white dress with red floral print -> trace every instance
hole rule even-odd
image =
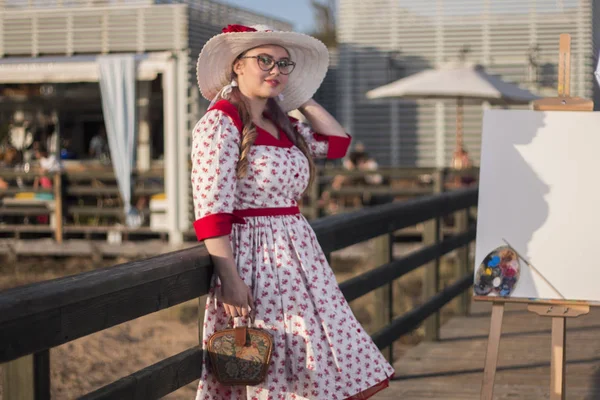
[[[249,400],[318,399],[365,399],[387,386],[394,371],[355,318],[337,284],[336,279],[309,223],[298,211],[296,200],[308,185],[309,163],[302,153],[281,130],[279,139],[258,128],[258,138],[249,152],[248,174],[242,179],[236,179],[236,165],[238,160],[242,126],[235,106],[223,99],[207,112],[194,128],[192,150],[192,181],[196,220],[194,225],[198,240],[229,234],[235,260],[240,276],[251,289],[255,300],[256,326],[267,330],[273,335],[274,345],[271,363],[266,380],[257,386],[226,386],[219,384],[211,373],[210,362],[205,352],[196,400],[245,399]],[[294,126],[307,142],[313,157],[341,158],[346,154],[351,138],[316,134],[299,121],[292,120]],[[228,318],[221,303],[215,300],[214,289],[220,283],[215,274],[211,281],[204,322],[203,349],[213,332],[227,328]],[[234,326],[243,324],[242,318],[235,318]]]

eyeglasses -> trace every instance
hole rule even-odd
[[[254,56],[243,56],[239,58],[256,58],[259,68],[264,71],[270,71],[277,65],[281,74],[286,75],[290,74],[294,70],[296,63],[288,59],[283,59],[276,62],[271,56],[262,54]]]

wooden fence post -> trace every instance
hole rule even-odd
[[[199,342],[201,349],[203,345],[203,336],[204,320],[206,311],[206,307],[208,295],[203,295],[198,298],[199,303],[198,306],[198,330]]]
[[[394,318],[394,298],[393,294],[394,288],[394,279],[387,285],[388,315],[388,324],[391,324]],[[389,232],[387,236],[388,240],[387,253],[388,251],[388,262],[392,262],[394,259],[393,249],[395,240],[395,236],[393,232]],[[389,348],[388,362],[393,365],[394,359],[394,348],[393,343]]]
[[[50,367],[49,350],[45,350],[41,352],[25,356],[7,363],[3,365],[4,374],[3,385],[3,398],[8,399],[31,400],[43,400],[50,399]]]
[[[63,242],[63,203],[64,199],[62,197],[62,179],[61,172],[57,172],[54,176],[54,198],[55,234],[55,240],[58,244]]]
[[[375,290],[375,313],[374,317],[375,325],[375,329],[378,330],[390,324],[393,314],[393,301],[392,297],[393,281],[388,284],[381,287]],[[390,253],[391,255],[390,247],[392,243],[390,239],[391,234],[385,234],[373,239],[374,250],[373,259],[374,266],[377,267],[389,263],[391,260]],[[388,347],[388,352],[384,352],[387,361],[393,363],[393,344]]]
[[[457,249],[457,255],[455,269],[455,278],[459,279],[466,275],[470,271],[469,262],[469,244]],[[456,235],[468,231],[468,208],[455,212],[456,226]],[[457,315],[467,315],[469,307],[469,294],[467,290],[457,297],[456,310],[455,309]]]
[[[439,291],[439,277],[440,261],[438,257],[436,260],[428,263],[424,266],[425,270],[422,295],[423,301],[427,301]],[[441,218],[438,217],[424,222],[423,237],[423,245],[427,246],[439,243],[441,230]],[[424,321],[424,340],[429,341],[435,341],[439,339],[440,316],[439,312],[437,312]],[[433,188],[434,194],[442,194],[445,190],[445,183],[446,173],[445,169],[437,169],[434,173]]]
[[[425,265],[425,271],[422,296],[424,301],[426,301],[436,294],[439,288],[439,267],[440,261],[437,257],[435,260],[430,262]],[[440,239],[440,218],[435,218],[425,222],[423,236],[423,245],[428,246],[439,243]],[[425,320],[424,325],[425,331],[424,340],[429,341],[435,341],[439,339],[440,315],[438,311]]]
[[[433,177],[433,186],[434,184],[433,190],[434,194],[439,194],[445,191],[445,186],[446,170],[444,169],[438,169],[434,172]]]

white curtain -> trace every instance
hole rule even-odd
[[[126,217],[131,213],[131,175],[135,160],[136,128],[135,96],[136,72],[136,67],[134,55],[110,55],[97,57],[103,114],[113,168],[115,172],[120,192],[124,205]],[[126,218],[128,223],[130,219]]]
[[[596,79],[599,86],[600,86],[600,51],[599,49],[598,56],[598,61],[595,73]]]

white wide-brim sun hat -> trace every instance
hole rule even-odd
[[[327,72],[329,64],[329,53],[327,47],[319,40],[311,36],[297,32],[277,31],[262,25],[247,27],[239,25],[229,25],[224,32],[213,37],[206,43],[200,53],[197,63],[197,80],[200,91],[204,98],[210,101],[227,85],[231,83],[232,64],[238,56],[249,49],[265,45],[278,45],[285,48],[289,52],[291,60],[296,63],[295,69],[288,76],[288,82],[282,93],[282,99],[276,99],[282,110],[286,113],[299,107],[311,98],[320,86]]]

